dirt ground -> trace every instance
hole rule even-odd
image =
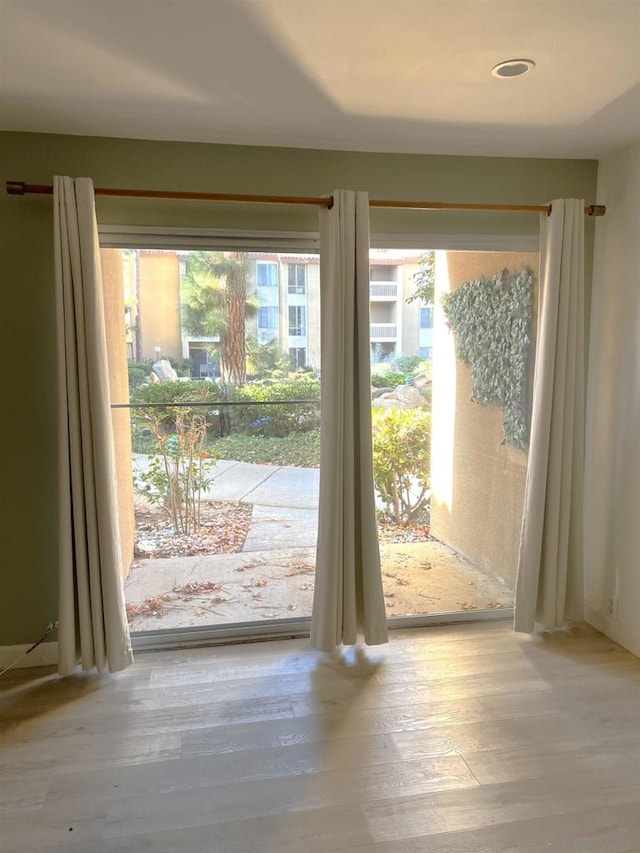
[[[224,624],[310,616],[313,596],[315,548],[289,548],[276,550],[137,560],[124,587],[131,631],[141,631]],[[477,569],[448,547],[434,540],[420,542],[382,543],[381,548],[383,586],[388,616],[446,613],[475,610],[498,609],[512,606],[512,593],[501,581]]]

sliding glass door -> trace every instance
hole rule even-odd
[[[121,481],[121,531],[131,550],[124,587],[132,633],[241,629],[249,634],[273,623],[308,625],[313,599],[318,512],[320,399],[321,395],[319,258],[316,252],[108,248],[102,254],[106,291],[117,296],[122,356],[111,368],[122,373],[114,414]],[[376,497],[385,599],[389,619],[467,618],[508,612],[512,605],[525,477],[537,285],[537,254],[391,249],[370,250],[370,296],[371,396]]]
[[[415,252],[391,249],[371,253],[371,323],[373,442],[383,580],[388,617],[437,616],[468,613],[471,617],[512,608],[526,472],[538,261],[537,253],[472,252],[457,251]]]
[[[104,249],[104,275],[119,278],[125,313],[128,385],[128,398],[118,402],[130,413],[134,553],[124,585],[131,632],[179,630],[311,617],[317,526],[320,395],[319,259],[315,253]]]

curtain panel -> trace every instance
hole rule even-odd
[[[381,575],[374,492],[371,423],[369,316],[369,197],[365,192],[335,191],[333,208],[320,212],[321,344],[322,391],[319,520],[315,588],[311,632],[312,646],[329,652],[341,644],[355,644],[361,631],[365,643],[372,645],[387,642],[387,627]]]
[[[540,274],[541,301],[538,330],[530,442],[515,601],[515,631],[532,632],[536,623],[546,630],[560,629],[567,620],[581,620],[583,615],[583,564],[584,383],[584,200],[552,200],[551,216],[541,216]]]
[[[118,519],[115,464],[111,417],[101,271],[93,186],[89,178],[54,177],[54,233],[57,345],[58,506],[59,518],[59,594],[58,639],[59,672],[66,676],[78,668],[117,671],[129,666],[133,659],[125,608]]]

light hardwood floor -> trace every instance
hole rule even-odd
[[[335,657],[311,651],[306,640],[139,654],[132,669],[114,676],[80,675],[62,680],[48,669],[12,671],[0,678],[0,840],[2,853],[89,851],[95,853],[322,853],[327,850],[360,853],[636,853],[640,850],[640,661],[585,625],[556,635],[516,636],[506,622],[392,632],[390,645]]]

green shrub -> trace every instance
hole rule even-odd
[[[384,374],[376,373],[372,373],[371,378],[371,386],[377,388],[394,387],[397,382],[397,378],[394,374],[390,375],[389,373]]]
[[[215,402],[221,400],[221,393],[217,383],[199,380],[188,380],[186,381],[162,382],[155,382],[136,388],[131,395],[131,404],[162,403],[169,405],[178,402],[203,402],[208,401]]]
[[[180,377],[190,377],[193,367],[193,359],[189,357],[178,360],[168,356],[168,360],[171,366]]]
[[[267,379],[252,383],[233,389],[229,398],[235,402],[265,403],[263,405],[237,406],[232,409],[233,429],[250,434],[272,436],[285,436],[294,431],[304,431],[317,428],[319,424],[320,408],[320,381],[309,374],[291,374],[279,380]],[[290,401],[313,401],[299,405],[282,405],[266,403],[273,400]]]
[[[181,412],[188,416],[197,414],[203,416],[207,429],[218,425],[218,415],[214,404],[221,399],[221,391],[215,383],[191,380],[148,384],[137,387],[131,392],[130,401],[133,407],[131,411],[133,448],[138,452],[144,452],[143,448],[149,452],[149,439],[154,440],[155,433],[160,430],[166,435],[177,432],[177,414]],[[174,407],[171,403],[200,402],[212,402],[212,410],[200,406],[194,407]],[[161,404],[167,404],[147,406],[144,404]]]
[[[130,393],[134,389],[146,383],[152,371],[152,364],[149,362],[135,362],[131,361],[127,363],[128,371],[128,379],[129,389]]]
[[[416,367],[413,371],[414,377],[423,377],[428,380],[432,380],[433,364],[431,359],[426,360],[422,360]]]
[[[391,360],[391,364],[395,367],[396,372],[401,375],[413,373],[422,362],[422,360],[419,356],[409,355],[400,355],[395,357]]]
[[[375,483],[387,515],[394,523],[405,526],[409,524],[427,503],[430,477],[431,431],[431,414],[423,409],[402,410],[398,409],[374,410],[372,420],[374,475]]]

